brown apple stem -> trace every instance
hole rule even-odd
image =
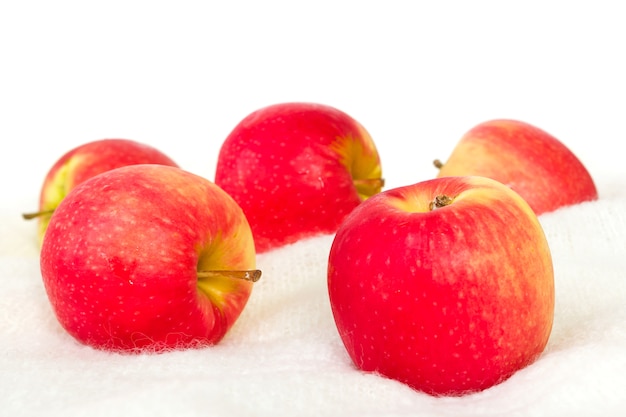
[[[197,274],[198,278],[226,277],[237,279],[240,279],[252,282],[256,282],[260,279],[262,274],[261,270],[212,270],[208,271],[198,271]]]
[[[442,194],[435,197],[435,199],[429,204],[429,208],[431,211],[448,205],[452,203],[453,199],[446,195]]]
[[[383,178],[369,178],[367,179],[355,179],[353,182],[356,187],[360,187],[365,186],[369,188],[375,188],[379,187],[380,188],[384,187],[385,182]]]
[[[442,168],[444,164],[438,159],[436,159],[433,161],[433,165],[438,169],[440,169]]]
[[[45,210],[37,212],[27,213],[23,213],[22,215],[23,219],[28,220],[34,219],[45,215],[52,215],[54,211],[54,209],[48,209],[50,210]]]

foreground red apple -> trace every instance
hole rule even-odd
[[[598,193],[590,173],[572,151],[552,135],[530,124],[516,120],[500,119],[478,124],[463,136],[445,163],[434,161],[439,168],[438,177],[476,175],[492,178],[509,186],[524,198],[538,215],[546,212],[550,212],[562,207],[598,199]]]
[[[255,253],[251,230],[240,207],[222,190],[210,181],[175,167],[160,165],[134,165],[106,171],[79,184],[63,199],[52,216],[41,248],[41,270],[48,297],[61,325],[80,342],[100,349],[125,351],[142,350],[160,351],[165,349],[203,346],[218,343],[237,319],[246,304],[252,289],[252,282],[260,277],[260,271],[255,270]]]
[[[23,216],[28,219],[33,218],[38,218],[38,235],[40,244],[53,211],[64,197],[77,185],[89,178],[106,171],[123,166],[138,164],[159,164],[173,166],[178,166],[172,159],[156,148],[136,141],[125,139],[102,139],[83,144],[67,152],[56,161],[46,175],[40,192],[39,211],[35,213],[28,213]]]
[[[550,251],[542,229],[535,214],[520,196],[495,180],[479,177],[447,177],[385,191],[367,200],[349,215],[337,232],[329,254],[328,285],[331,306],[338,331],[351,359],[359,369],[378,373],[433,395],[459,395],[485,389],[503,381],[538,358],[547,343],[552,328],[554,305],[554,277]]]
[[[253,232],[258,253],[295,242],[303,238],[326,233],[334,233],[344,217],[365,199],[379,192],[383,185],[379,156],[371,137],[361,124],[345,113],[333,107],[312,103],[281,103],[257,110],[242,120],[227,137],[220,150],[216,171],[215,182],[232,196],[244,210]]]

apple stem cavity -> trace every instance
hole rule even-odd
[[[22,215],[23,219],[28,220],[36,219],[37,218],[48,215],[52,215],[54,211],[54,209],[48,209],[50,210],[45,210],[37,212],[29,213],[23,213]]]
[[[385,182],[383,178],[365,178],[363,179],[353,179],[353,183],[361,199],[364,200],[377,193],[384,187]]]
[[[217,277],[226,277],[236,279],[240,279],[252,282],[256,282],[260,279],[262,274],[261,270],[212,270],[208,271],[197,271],[197,278],[202,279]]]
[[[430,212],[431,211],[444,207],[451,204],[453,202],[453,198],[450,197],[444,194],[440,195],[437,195],[434,199],[429,205]]]

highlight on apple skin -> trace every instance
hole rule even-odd
[[[136,164],[158,164],[172,166],[178,166],[171,158],[159,150],[149,145],[129,139],[116,139],[101,139],[85,143],[70,150],[64,154],[55,162],[46,175],[40,192],[38,212],[23,214],[26,219],[34,218],[38,219],[38,237],[40,246],[51,215],[62,199],[78,184],[100,173],[119,167]]]
[[[537,127],[525,122],[509,119],[495,119],[478,124],[463,135],[445,163],[436,160],[435,164],[439,169],[437,177],[474,175],[492,178],[512,188],[528,202],[537,215],[553,211],[559,208],[598,199],[598,192],[589,171],[572,151],[554,136]]]
[[[274,104],[254,111],[237,124],[222,144],[217,161],[215,182],[233,197],[242,208],[251,225],[258,254],[313,236],[334,232],[347,214],[367,198],[381,191],[384,184],[379,155],[371,136],[359,122],[344,112],[330,106],[316,103],[295,102]]]
[[[239,317],[251,293],[254,281],[259,279],[260,271],[255,269],[255,253],[252,233],[241,209],[232,198],[210,181],[176,167],[151,164],[142,164],[113,169],[90,178],[79,184],[62,200],[52,216],[41,249],[41,271],[44,285],[53,310],[63,328],[78,341],[98,349],[126,352],[159,351],[213,345],[221,340]]]
[[[552,327],[555,301],[553,268],[550,250],[543,231],[534,212],[518,194],[497,181],[481,177],[444,177],[385,191],[365,201],[348,216],[337,232],[330,251],[328,265],[328,289],[332,311],[339,335],[356,368],[397,380],[427,394],[458,396],[483,390],[503,382],[516,372],[537,360],[547,344]]]

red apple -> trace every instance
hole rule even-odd
[[[102,139],[86,143],[72,149],[60,157],[53,165],[46,175],[40,192],[39,211],[35,213],[28,213],[23,216],[28,219],[33,218],[38,218],[38,235],[40,245],[49,222],[51,214],[62,200],[76,185],[100,173],[119,167],[136,164],[159,164],[173,166],[178,165],[165,154],[151,146],[136,141],[125,139]]]
[[[238,318],[251,293],[253,281],[259,278],[261,272],[255,269],[255,254],[252,234],[244,214],[232,198],[210,181],[175,167],[150,164],[117,168],[95,176],[76,186],[61,202],[52,216],[41,249],[41,271],[47,294],[59,322],[78,341],[96,348],[123,351],[150,351],[211,345],[220,341]]]
[[[215,182],[232,196],[243,209],[251,225],[258,253],[289,244],[304,238],[327,233],[334,233],[345,216],[368,197],[379,192],[383,185],[379,156],[371,137],[362,125],[346,113],[330,106],[313,103],[281,103],[262,108],[245,117],[234,129],[222,144],[217,163]]]
[[[590,173],[570,149],[552,135],[530,124],[514,120],[500,119],[481,123],[468,131],[460,140],[445,163],[435,161],[435,165],[439,167],[438,177],[474,175],[489,177],[509,186],[524,198],[538,215],[546,212],[550,212],[562,207],[598,199],[598,193]]]
[[[555,295],[551,255],[543,230],[531,208],[518,194],[495,180],[481,177],[446,177],[388,190],[369,199],[354,210],[339,228],[331,246],[328,269],[328,287],[331,307],[339,334],[351,359],[357,368],[403,382],[416,389],[434,395],[460,395],[485,389],[503,381],[538,358],[547,343],[552,327]]]

